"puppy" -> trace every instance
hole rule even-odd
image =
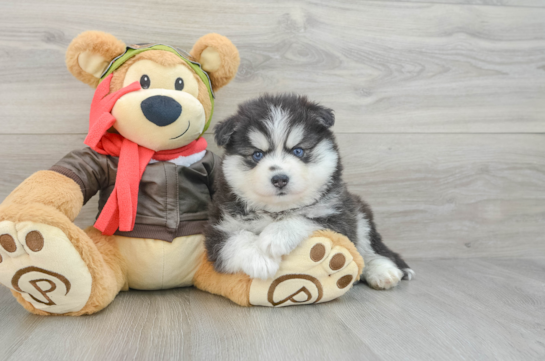
[[[266,95],[242,104],[235,115],[219,123],[215,129],[215,139],[218,145],[224,147],[225,153],[214,184],[216,189],[210,211],[210,221],[205,231],[208,256],[217,271],[225,273],[243,272],[254,278],[268,279],[274,276],[277,271],[283,255],[287,255],[316,230],[329,229],[347,236],[357,247],[365,262],[363,276],[370,286],[377,289],[386,289],[396,286],[401,279],[411,279],[415,274],[400,256],[386,247],[375,227],[370,207],[357,196],[349,193],[342,177],[342,167],[335,138],[330,128],[334,125],[334,111],[309,101],[306,97],[293,95]]]

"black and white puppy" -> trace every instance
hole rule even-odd
[[[330,128],[334,123],[334,111],[309,101],[306,97],[294,95],[265,96],[241,104],[235,115],[219,123],[215,129],[215,141],[226,150],[215,183],[215,192],[210,214],[210,220],[205,232],[208,255],[217,271],[225,273],[243,272],[254,278],[266,279],[272,277],[277,271],[283,255],[287,255],[315,231],[321,229],[330,229],[346,236],[356,245],[365,262],[363,276],[372,288],[387,289],[396,286],[401,279],[411,279],[415,274],[400,256],[385,246],[375,227],[371,210],[358,196],[349,193],[342,179],[342,167],[335,138]]]

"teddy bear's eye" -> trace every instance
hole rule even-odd
[[[144,89],[148,89],[150,86],[150,80],[148,76],[149,75],[144,74],[140,79],[140,84],[143,90]]]
[[[175,81],[175,89],[179,91],[183,90],[184,86],[184,82],[183,79],[179,77]]]

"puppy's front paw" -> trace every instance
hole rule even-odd
[[[382,290],[389,289],[395,287],[403,277],[403,272],[390,260],[386,258],[377,258],[368,262],[363,271],[364,276],[369,286],[375,289]]]
[[[258,236],[258,245],[261,251],[268,255],[272,257],[280,257],[288,254],[295,249],[300,242],[295,241],[292,237],[287,237],[282,232],[278,232],[274,229],[270,228],[266,229]]]
[[[281,259],[277,258],[277,259],[261,255],[256,254],[251,258],[246,261],[242,266],[243,272],[247,274],[252,278],[257,278],[265,280],[273,277],[277,273]]]
[[[244,272],[253,278],[267,279],[273,277],[278,270],[282,258],[271,256],[263,252],[258,245],[258,239],[256,235],[247,231],[242,231],[228,240],[220,253],[221,261],[221,268],[223,272],[230,273]]]

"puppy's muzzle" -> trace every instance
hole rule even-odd
[[[145,99],[141,104],[141,108],[144,115],[149,121],[160,127],[169,125],[175,122],[179,117],[182,112],[182,106],[174,99],[168,96],[156,95]]]
[[[283,174],[279,174],[272,177],[271,180],[272,184],[277,188],[282,189],[289,183],[289,178],[287,175]]]

